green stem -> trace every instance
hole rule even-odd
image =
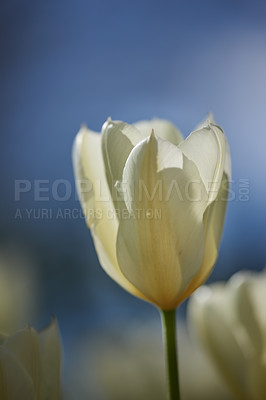
[[[179,380],[178,375],[177,353],[176,340],[176,331],[175,310],[166,311],[160,310],[162,329],[163,335],[163,339],[165,351],[168,378],[169,396],[169,400],[180,400]]]

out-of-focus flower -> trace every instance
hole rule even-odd
[[[1,335],[0,344],[0,400],[59,400],[61,397],[60,380],[61,358],[61,349],[59,333],[57,323],[54,318],[50,325],[42,331],[36,332],[33,328],[28,327],[7,337]]]
[[[266,396],[266,316],[265,312],[266,296],[266,271],[260,274],[244,272],[235,275],[226,283],[217,283],[199,288],[189,301],[189,313],[191,324],[198,335],[202,343],[237,398],[243,400],[264,400]]]
[[[164,120],[143,121],[132,125],[110,119],[103,125],[101,135],[82,127],[75,140],[73,151],[74,168],[78,191],[88,226],[91,230],[97,252],[102,266],[111,277],[129,292],[153,303],[162,309],[172,310],[206,280],[216,260],[223,227],[230,174],[230,158],[225,135],[210,117],[184,140],[178,130],[170,123]]]
[[[69,370],[68,374],[66,391],[69,395],[68,399],[76,398],[80,400],[94,399],[103,400],[145,400],[149,399],[156,400],[163,400],[167,398],[166,383],[164,377],[164,364],[162,355],[163,349],[161,341],[161,333],[156,320],[137,324],[131,321],[126,327],[119,325],[111,330],[102,330],[92,336],[81,338],[77,341],[73,356],[70,365],[75,366]],[[198,346],[190,340],[186,327],[183,322],[179,320],[178,327],[179,356],[181,389],[181,400],[231,400],[230,394],[209,360]]]
[[[11,254],[10,252],[1,250],[0,253],[0,331],[2,334],[9,335],[15,331],[25,326],[25,323],[32,319],[38,299],[36,295],[37,289],[36,284],[35,275],[28,258],[16,251],[19,254]]]

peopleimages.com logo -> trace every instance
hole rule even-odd
[[[189,201],[194,202],[207,200],[207,192],[201,180],[191,180],[182,185],[174,178],[166,187],[164,181],[159,179],[151,185],[141,180],[133,186],[126,183],[114,182],[108,187],[98,179],[93,186],[89,180],[79,180],[76,184],[66,179],[47,180],[43,179],[28,180],[24,179],[17,179],[14,183],[14,199],[18,206],[14,215],[15,219],[84,219],[119,218],[132,218],[132,212],[125,206],[133,202],[139,204],[134,209],[134,218],[161,218],[163,203],[174,200],[180,202]],[[234,201],[247,202],[250,198],[250,179],[231,180],[229,188],[222,185],[222,194],[218,200],[230,202]],[[79,204],[79,199],[90,206],[82,211]],[[209,182],[209,192],[216,187],[215,182]],[[97,200],[97,207],[92,207],[91,201],[95,196]],[[113,201],[116,203],[114,208]]]

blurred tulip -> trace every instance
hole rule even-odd
[[[37,288],[35,274],[28,257],[25,257],[16,247],[12,253],[7,250],[0,250],[0,332],[6,335],[9,335],[15,331],[25,326],[25,323],[32,319],[38,299],[37,298]]]
[[[260,274],[244,272],[235,275],[226,283],[217,283],[199,288],[189,301],[189,313],[191,324],[208,353],[233,392],[236,398],[240,400],[264,400],[266,396],[266,318],[265,314],[266,294],[266,271]]]
[[[101,264],[105,270],[114,280],[131,293],[156,305],[163,310],[171,310],[175,308],[199,286],[206,280],[216,260],[223,227],[230,175],[230,157],[225,135],[210,117],[184,140],[178,130],[170,123],[164,120],[143,121],[132,125],[110,119],[103,125],[101,135],[82,127],[76,138],[73,150],[73,162],[78,191],[88,226],[91,230],[95,245]]]
[[[162,355],[163,350],[161,340],[161,336],[158,324],[152,321],[142,323],[132,322],[126,326],[119,325],[111,330],[105,329],[92,336],[79,338],[74,349],[74,354],[71,360],[66,390],[69,395],[66,400],[76,399],[81,400],[93,399],[102,400],[149,400],[163,400],[167,399],[166,390],[166,383],[164,377],[164,365]],[[178,332],[181,386],[182,400],[228,400],[232,399],[228,393],[226,386],[213,368],[211,363],[202,351],[200,347],[195,345],[190,339],[185,325],[182,321],[178,321]]]
[[[33,328],[28,327],[7,337],[1,336],[0,353],[0,400],[59,400],[61,397],[60,380],[61,358],[61,349],[59,333],[57,323],[54,318],[50,325],[42,331],[36,332]]]

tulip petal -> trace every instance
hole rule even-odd
[[[121,286],[131,293],[142,298],[144,296],[127,281],[121,272],[117,262],[116,253],[116,239],[118,226],[118,222],[110,194],[106,178],[101,145],[101,135],[91,131],[83,127],[76,137],[73,148],[73,161],[75,178],[80,199],[87,223],[91,230],[96,250],[101,264],[106,273]],[[82,189],[79,182],[84,183],[86,190]]]
[[[183,300],[188,297],[200,286],[206,281],[212,270],[217,258],[219,246],[223,230],[227,201],[229,187],[229,183],[226,175],[224,174],[220,189],[216,200],[208,206],[204,214],[204,241],[205,239],[204,255],[201,267],[199,271],[191,281],[187,289],[183,295]]]
[[[192,132],[183,142],[179,144],[179,147],[187,157],[195,163],[202,179],[209,197],[209,203],[215,200],[218,194],[224,170],[225,160],[227,147],[225,135],[217,125],[211,124],[205,126],[199,130]]]
[[[125,201],[130,213],[130,218],[120,220],[117,241],[117,255],[120,267],[126,278],[144,294],[149,299],[163,309],[170,309],[177,306],[180,294],[186,287],[201,265],[204,245],[203,232],[203,216],[207,203],[207,194],[196,167],[193,162],[187,159],[177,147],[168,142],[156,137],[153,133],[149,139],[145,139],[131,152],[124,169],[123,176],[123,182],[128,184],[128,190]],[[160,215],[156,218],[158,211]]]
[[[182,140],[183,142],[183,137],[180,131],[170,122],[166,120],[154,118],[155,119],[150,120],[146,120],[140,121],[134,124],[135,127],[141,132],[142,132],[145,137],[148,137],[151,133],[153,129],[155,133],[155,134],[161,138],[170,142],[175,145],[178,145]]]
[[[229,189],[231,176],[231,160],[230,153],[227,141],[226,140],[225,153],[224,171],[218,194],[216,198],[207,208],[204,215],[204,230],[205,244],[203,261],[200,269],[197,275],[192,280],[183,297],[186,298],[205,282],[210,274],[218,256],[218,251],[222,235],[226,211],[229,193]]]
[[[20,400],[24,399],[31,400],[37,400],[35,394],[33,382],[31,377],[23,367],[21,363],[16,359],[12,353],[8,351],[5,347],[1,346],[0,349],[0,400]]]
[[[226,139],[226,137],[224,137],[225,143],[225,157],[224,168],[224,172],[226,175],[228,180],[230,181],[231,177],[231,160],[230,151],[228,143]],[[209,125],[218,127],[213,117],[212,113],[209,113],[206,119],[201,122],[195,129],[195,131],[208,127]],[[219,129],[221,129],[220,126]]]
[[[226,175],[228,180],[232,179],[231,178],[231,160],[229,146],[225,136],[224,138],[226,143],[225,144],[225,157],[224,168],[224,172]],[[206,119],[205,119],[199,124],[197,126],[194,131],[197,131],[206,128],[208,129],[209,125],[218,127],[213,117],[212,113],[209,113]],[[219,129],[221,129],[220,126]]]
[[[102,151],[105,168],[105,171],[108,185],[113,201],[115,208],[119,208],[120,204],[118,203],[122,201],[119,190],[117,190],[116,182],[121,181],[124,167],[127,159],[134,146],[141,141],[144,137],[135,127],[120,121],[113,121],[108,118],[102,129]]]
[[[41,353],[41,364],[43,381],[42,382],[42,399],[53,400],[59,400],[61,397],[61,348],[60,335],[57,322],[55,318],[53,318],[51,324],[46,328],[39,333],[39,337]]]
[[[90,228],[99,222],[97,216],[97,209],[99,204],[102,204],[107,201],[110,197],[108,189],[106,186],[105,172],[102,160],[101,147],[101,136],[83,126],[80,130],[75,139],[72,152],[74,171],[77,191],[81,202],[82,207],[87,223]]]

